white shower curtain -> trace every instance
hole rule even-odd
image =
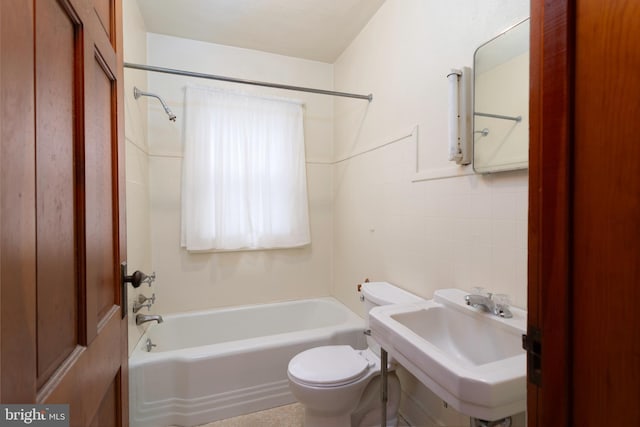
[[[303,106],[297,101],[264,98],[207,88],[188,86],[185,90],[185,108],[184,151],[182,181],[182,228],[181,245],[188,250],[198,251],[215,250],[234,250],[296,247],[310,243],[303,126]]]

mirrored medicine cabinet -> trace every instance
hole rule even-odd
[[[505,31],[477,48],[474,55],[473,148],[473,168],[476,173],[485,173],[522,169],[528,168],[529,101],[529,18]]]

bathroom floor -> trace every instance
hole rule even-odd
[[[267,410],[236,417],[218,421],[200,426],[198,427],[292,427],[302,427],[304,418],[304,408],[300,403],[287,405]],[[408,426],[408,424],[400,417],[399,427]]]
[[[199,427],[270,427],[274,426],[283,427],[303,427],[304,409],[301,404],[295,403],[245,415],[240,416],[213,422]]]

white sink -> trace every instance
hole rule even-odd
[[[434,299],[424,302],[376,307],[370,313],[370,326],[373,338],[394,358],[432,391],[458,411],[469,416],[486,420],[495,420],[526,411],[526,353],[521,347],[521,336],[526,332],[526,311],[511,307],[513,318],[505,319],[466,305],[463,297],[469,293],[455,288],[435,291]]]

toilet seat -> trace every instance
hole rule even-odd
[[[297,355],[290,361],[288,370],[291,379],[301,384],[316,387],[339,387],[356,381],[366,376],[373,363],[368,360],[358,351],[347,345],[325,346],[313,348],[302,352]]]

